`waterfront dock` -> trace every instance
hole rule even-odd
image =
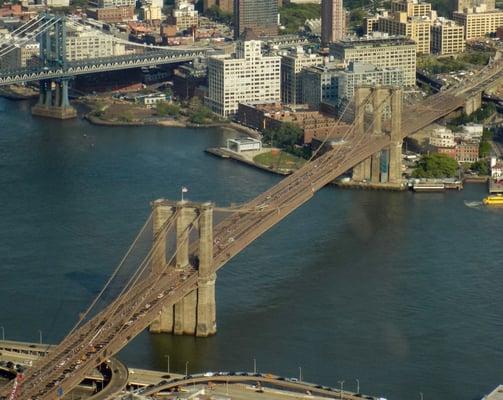
[[[346,181],[340,180],[333,181],[338,187],[343,188],[351,189],[374,190],[397,191],[404,191],[408,189],[406,185],[402,183],[384,183],[362,182],[358,182],[350,180]]]
[[[272,173],[285,176],[291,174],[294,170],[286,169],[278,169],[270,167],[257,163],[253,161],[253,157],[261,153],[259,152],[248,152],[254,154],[245,154],[236,152],[228,149],[224,147],[213,147],[205,150],[206,153],[225,159],[230,159],[236,161],[258,169]],[[262,153],[272,150],[270,149],[263,149]]]
[[[502,194],[503,192],[503,182],[501,181],[496,181],[493,179],[489,179],[488,190],[490,195],[491,194]]]

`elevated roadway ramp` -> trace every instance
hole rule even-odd
[[[163,391],[167,391],[186,386],[206,384],[226,384],[224,385],[245,383],[254,384],[259,384],[264,387],[283,389],[292,392],[305,394],[308,392],[315,396],[327,398],[336,398],[348,400],[355,400],[368,399],[377,400],[378,398],[354,393],[337,389],[291,379],[284,378],[268,374],[264,375],[251,373],[246,373],[246,375],[234,376],[227,375],[209,376],[196,376],[180,380],[175,379],[164,384],[160,384],[154,387],[145,389],[141,392],[141,396],[150,396]]]

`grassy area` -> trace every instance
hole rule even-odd
[[[441,58],[428,55],[422,55],[417,57],[417,67],[434,74],[446,73],[454,71],[468,70],[477,67],[486,65],[493,54],[492,52],[482,51],[466,51],[455,58],[453,57],[445,57]]]
[[[297,33],[300,27],[302,27],[307,19],[321,18],[321,4],[295,4],[291,3],[280,8],[280,16],[281,24],[286,28],[282,31],[286,34]]]
[[[154,110],[143,107],[143,106],[130,103],[112,103],[107,105],[103,102],[97,102],[93,115],[105,121],[114,122],[122,122],[124,123],[137,122],[154,115]]]
[[[254,157],[253,161],[257,163],[267,167],[271,169],[280,170],[292,170],[300,168],[307,161],[303,159],[283,151],[279,151],[275,152],[271,151],[264,153],[260,154]]]

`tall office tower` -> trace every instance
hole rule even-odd
[[[343,39],[345,30],[345,12],[343,6],[343,0],[322,0],[322,26],[321,33],[322,45],[326,46],[330,43]]]
[[[253,31],[258,37],[269,36],[274,36],[278,34],[278,5],[277,0],[234,0],[234,24],[235,30],[234,34],[235,38],[239,38],[247,28]]]

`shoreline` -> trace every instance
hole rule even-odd
[[[86,112],[80,116],[91,124],[99,126],[121,127],[126,126],[133,126],[137,127],[144,126],[175,127],[179,128],[200,129],[221,128],[230,131],[247,135],[256,139],[261,139],[262,135],[258,132],[257,132],[233,122],[222,122],[206,124],[196,124],[179,120],[171,119],[160,119],[157,121],[131,121],[133,122],[108,121],[92,115],[92,112]]]

